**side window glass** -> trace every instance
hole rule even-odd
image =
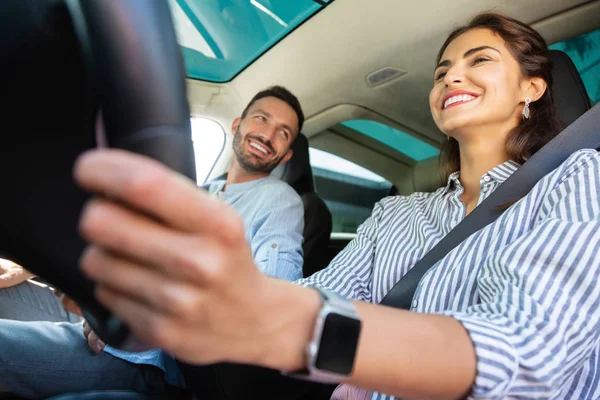
[[[439,149],[429,144],[406,133],[381,123],[369,120],[348,120],[341,123],[344,126],[378,141],[395,150],[407,156],[413,160],[419,162],[439,155]]]
[[[223,129],[217,122],[204,118],[191,118],[192,135],[196,164],[197,181],[198,185],[203,185],[211,172],[213,167],[219,158],[224,148],[225,142],[225,133]]]
[[[549,46],[550,49],[561,50],[568,54],[573,61],[581,76],[589,96],[590,96],[592,104],[600,102],[600,29],[592,32],[557,43]]]
[[[333,219],[333,234],[343,233],[354,234],[360,224],[364,222],[371,214],[374,204],[389,194],[392,184],[384,178],[356,164],[338,156],[315,148],[309,148],[310,158],[317,192],[330,209]]]

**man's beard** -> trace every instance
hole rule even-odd
[[[271,160],[263,161],[257,158],[244,153],[243,140],[242,135],[238,127],[233,140],[233,150],[240,166],[248,172],[263,173],[269,173],[278,166],[284,155],[280,157]],[[273,148],[263,140],[255,136],[251,136],[252,139],[262,144],[270,149]]]

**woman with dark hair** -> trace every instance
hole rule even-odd
[[[501,145],[509,159],[521,164],[559,133],[563,127],[557,113],[556,107],[549,88],[552,83],[551,69],[548,51],[544,40],[535,30],[524,24],[514,20],[494,14],[481,14],[476,17],[467,25],[457,29],[451,33],[439,51],[437,58],[438,68],[446,50],[451,43],[466,32],[476,29],[484,29],[493,33],[503,40],[509,54],[517,61],[520,71],[520,78],[541,78],[545,83],[543,95],[533,103],[530,96],[522,100],[519,105],[523,110],[523,117],[509,130],[504,129],[505,144]],[[440,161],[445,182],[451,173],[460,170],[460,152],[458,139],[448,136],[448,141],[442,150]],[[432,112],[435,120],[435,105],[431,104]],[[438,74],[444,74],[444,68],[439,68]],[[431,94],[434,94],[439,86],[435,86]],[[487,60],[481,59],[475,61],[481,63]],[[494,78],[490,75],[486,74],[490,78]],[[446,133],[441,126],[442,131]]]
[[[243,237],[243,225],[230,209],[198,192],[193,185],[146,158],[114,150],[95,151],[80,158],[75,170],[76,179],[85,189],[113,197],[92,202],[82,216],[81,231],[92,244],[82,259],[83,272],[98,282],[97,299],[127,322],[138,339],[166,350],[188,363],[235,362],[253,364],[373,390],[359,393],[342,384],[333,396],[339,399],[359,398],[388,399],[392,397],[497,399],[504,398],[579,399],[600,398],[600,257],[600,157],[595,150],[580,150],[544,178],[527,195],[513,203],[498,220],[472,235],[436,264],[422,279],[413,298],[412,312],[374,305],[431,249],[528,158],[560,131],[560,125],[550,91],[550,64],[544,40],[532,28],[513,19],[495,14],[484,14],[450,35],[439,54],[430,97],[431,112],[437,125],[449,138],[443,159],[447,172],[447,185],[434,192],[384,198],[375,206],[372,216],[359,228],[357,237],[324,270],[294,285],[265,277],[256,268]]]

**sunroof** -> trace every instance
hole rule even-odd
[[[179,43],[182,47],[188,76],[195,79],[216,82],[225,82],[230,80],[296,27],[333,1],[313,0],[169,0],[176,27]]]
[[[393,128],[384,124],[368,120],[347,120],[341,124],[372,138],[402,153],[416,161],[422,161],[439,155],[439,150],[435,147],[428,144],[406,133]]]
[[[598,103],[600,100],[600,29],[592,32],[551,45],[549,48],[564,51],[570,56],[578,70],[590,97],[593,103]]]

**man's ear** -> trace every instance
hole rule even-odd
[[[290,149],[282,159],[279,163],[279,165],[282,165],[288,162],[292,156],[293,154],[293,150]]]
[[[547,82],[540,77],[535,77],[527,79],[524,92],[526,97],[530,97],[533,103],[534,102],[540,99],[543,95],[547,89]]]
[[[232,128],[231,134],[235,136],[238,130],[239,126],[241,123],[241,118],[239,117],[233,120],[232,125],[231,130]]]

